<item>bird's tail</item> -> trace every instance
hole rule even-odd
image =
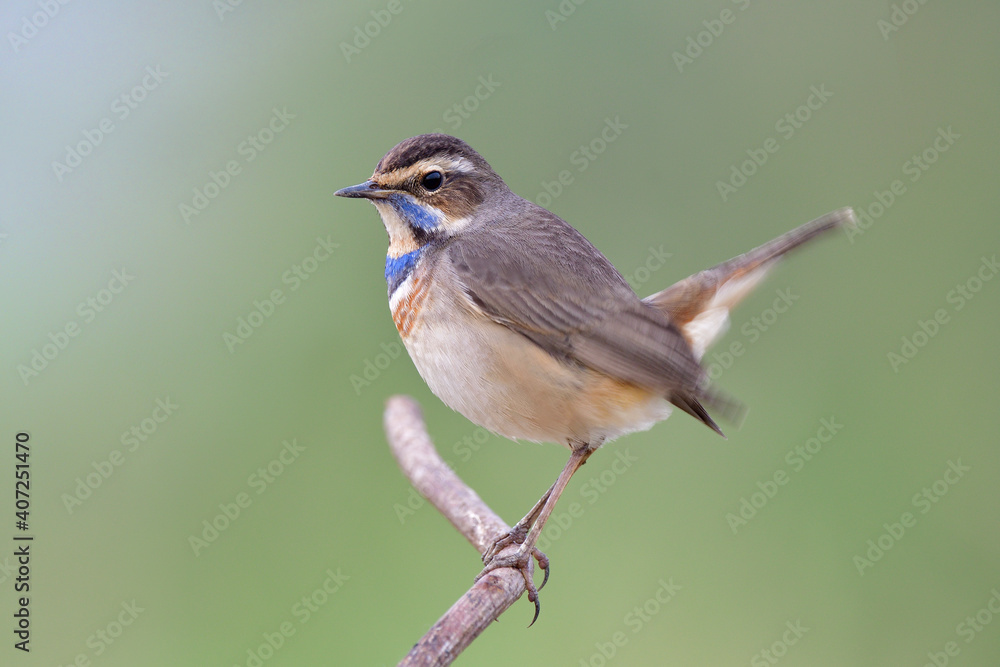
[[[724,333],[728,326],[730,310],[747,296],[783,255],[825,232],[845,226],[853,226],[858,223],[852,208],[844,207],[798,227],[755,249],[684,279],[662,291],[645,298],[644,302],[666,313],[679,328],[699,359],[713,342]]]
[[[739,428],[744,421],[747,411],[746,407],[739,401],[717,390],[707,390],[698,396],[687,394],[675,393],[668,398],[672,404],[704,423],[720,435],[726,437],[722,430],[706,409],[703,403],[707,404],[722,420]]]
[[[857,222],[853,209],[846,207],[832,212],[792,230],[753,250],[691,276],[662,291],[647,297],[644,302],[666,313],[678,327],[699,361],[709,346],[725,332],[729,323],[729,311],[747,296],[760,282],[772,267],[788,252],[827,231],[846,226],[855,226]],[[717,390],[705,386],[697,395],[674,395],[669,399],[673,404],[704,423],[721,435],[722,431],[705,409],[704,403],[726,421],[739,426],[746,414],[746,408],[738,401]]]

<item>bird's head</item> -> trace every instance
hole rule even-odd
[[[419,249],[431,241],[456,234],[469,225],[484,202],[507,189],[505,184],[480,155],[462,140],[443,134],[426,134],[407,139],[392,148],[379,162],[371,178],[363,183],[338,190],[336,196],[369,199],[378,209],[389,236],[391,256],[399,257]]]

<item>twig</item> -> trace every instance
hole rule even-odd
[[[419,406],[415,400],[406,396],[394,396],[388,400],[384,416],[384,424],[391,450],[403,472],[417,490],[448,519],[461,534],[482,554],[500,537],[510,531],[510,527],[485,504],[440,458],[427,433]],[[525,589],[524,577],[514,569],[502,568],[491,572],[473,585],[430,629],[399,664],[403,667],[449,666],[473,640],[519,598]]]

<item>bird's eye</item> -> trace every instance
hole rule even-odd
[[[443,177],[440,171],[431,171],[423,176],[421,183],[426,190],[431,191],[437,190],[442,185]]]

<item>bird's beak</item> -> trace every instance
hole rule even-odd
[[[357,185],[346,187],[333,193],[338,196],[353,198],[384,199],[395,191],[383,188],[373,181],[369,180]]]

